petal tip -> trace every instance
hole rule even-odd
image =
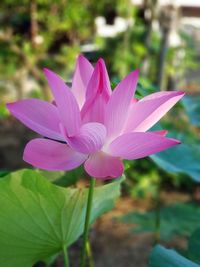
[[[163,130],[162,133],[165,137],[168,133],[168,130]]]
[[[172,91],[173,96],[171,97],[174,97],[178,99],[178,101],[182,99],[186,93],[182,91]]]
[[[138,67],[136,70],[135,68],[135,72],[138,72],[139,74],[140,70]]]
[[[175,93],[174,94],[185,96],[183,95],[187,94],[183,91],[178,91],[180,90],[176,91],[171,91]]]
[[[138,75],[138,77],[140,73],[140,69],[134,69],[136,70],[132,71],[132,74]]]
[[[6,107],[10,112],[10,110],[14,104],[16,102],[8,102],[10,103],[6,103]]]
[[[43,69],[44,73],[51,71],[47,68],[45,67],[44,67]]]
[[[15,112],[15,108],[19,105],[17,105],[19,101],[14,102],[6,103],[6,107],[9,111],[9,112],[13,114]]]
[[[43,71],[46,77],[50,75],[56,75],[53,71],[48,68],[44,67],[46,68],[43,68]]]
[[[178,95],[181,99],[186,93],[183,91],[165,91],[171,93],[172,95],[172,97],[178,97]]]
[[[152,133],[156,134],[160,134],[158,135],[166,136],[168,132],[168,130],[160,130]]]
[[[79,54],[77,57],[77,61],[79,62],[84,61],[88,61],[86,57],[82,54]]]
[[[97,63],[101,63],[102,64],[103,63],[104,65],[105,62],[103,58],[99,58],[97,62]]]
[[[179,145],[183,143],[180,141],[180,140],[172,138],[167,138],[170,139],[173,143],[173,145]]]
[[[129,74],[127,75],[130,77],[138,80],[140,72],[140,71],[141,70],[137,69],[133,71]]]
[[[182,91],[180,91],[181,98],[182,97],[186,95],[186,92]]]
[[[103,58],[99,58],[96,64],[96,68],[97,67],[99,71],[104,69],[105,67],[106,69],[106,65],[105,62]]]
[[[77,58],[78,59],[85,58],[82,53],[78,55]]]

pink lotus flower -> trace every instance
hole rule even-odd
[[[107,72],[103,59],[99,59],[94,69],[84,56],[78,57],[71,90],[58,75],[47,69],[43,70],[47,79],[55,100],[56,105],[37,99],[27,99],[8,104],[7,107],[14,116],[27,126],[44,137],[35,139],[29,142],[26,146],[23,157],[25,161],[38,168],[49,170],[70,170],[79,166],[83,163],[86,171],[89,175],[98,178],[115,178],[121,176],[123,172],[122,159],[133,160],[145,157],[179,144],[178,140],[165,137],[167,131],[153,132],[147,132],[173,105],[183,97],[184,93],[175,91],[169,92],[160,92],[152,94],[138,101],[134,100],[134,95],[137,84],[139,71],[137,70],[132,72],[119,83],[112,93]]]

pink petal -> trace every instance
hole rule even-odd
[[[82,107],[85,100],[86,90],[88,83],[92,75],[94,69],[92,65],[90,63],[83,55],[79,55],[77,59],[76,67],[73,78],[72,83],[72,87],[71,89],[78,103],[80,108]]]
[[[47,170],[53,170],[51,171],[60,170],[70,170],[75,168],[79,166],[86,160],[87,156],[78,152],[77,152],[70,148],[67,144],[63,144],[55,141],[44,139],[38,139],[40,138],[30,141],[26,146],[24,152],[23,159],[27,162],[35,167]]]
[[[142,132],[146,131],[149,129],[163,117],[184,95],[185,94],[183,92],[171,91],[173,92],[161,92],[155,93],[145,97],[136,103],[132,104],[126,124],[123,132],[133,132],[131,131]]]
[[[64,125],[67,132],[68,136],[72,136],[78,133],[81,126],[81,120],[79,108],[75,98],[71,91],[65,83],[58,75],[51,71],[45,68],[44,72],[50,86],[56,102],[60,116],[60,119],[63,124]]]
[[[109,99],[112,92],[111,89],[108,75],[105,64],[103,60],[104,59],[99,59],[97,63],[87,89],[86,96],[86,101],[82,109],[81,114],[82,118],[84,122],[92,122],[90,121],[103,123],[104,122],[104,118],[105,106],[107,103]]]
[[[122,176],[124,168],[123,169],[123,164],[119,158],[113,157],[103,152],[99,152],[89,156],[84,165],[84,167],[86,171],[91,177],[103,179],[110,178],[116,178]]]
[[[101,95],[97,95],[94,101],[89,105],[86,104],[82,110],[82,120],[84,123],[91,122],[95,122],[104,123],[105,113],[105,107],[107,102],[103,96]],[[87,101],[86,103],[88,103]]]
[[[105,141],[106,135],[106,130],[105,126],[99,123],[95,123],[91,122],[93,123],[88,123],[83,125],[80,130],[79,134],[73,137],[69,137],[65,134],[66,140],[66,141],[69,145],[71,147],[77,151],[82,152],[80,153],[90,154],[100,150],[103,145]],[[62,129],[63,135],[64,133],[64,129]]]
[[[160,131],[155,131],[151,133],[158,134],[164,136],[166,136],[168,132],[167,130],[158,130]]]
[[[164,136],[157,134],[149,132],[141,133],[143,132],[136,132],[132,133],[127,133],[116,138],[110,145],[107,152],[114,156],[123,158],[124,159],[129,159],[129,160],[141,158],[154,154],[181,143],[180,142],[180,141],[173,139],[164,137]]]
[[[97,62],[95,69],[87,89],[86,96],[88,99],[91,98],[95,98],[96,94],[97,93],[102,94],[108,99],[112,92],[111,90],[109,78],[105,63],[103,59],[101,57]]]
[[[60,140],[64,140],[60,132],[59,125],[60,120],[59,118],[58,111],[55,105],[49,103],[38,99],[24,99],[26,100],[21,100],[16,102],[7,104],[7,107],[12,114],[19,120],[28,127],[39,134],[49,138]]]
[[[114,91],[111,96],[106,107],[105,116],[105,123],[107,130],[108,138],[113,138],[119,135],[123,128],[127,115],[129,108],[130,105],[133,99],[133,96],[135,92],[138,79],[139,72],[138,69],[127,76],[119,83]]]

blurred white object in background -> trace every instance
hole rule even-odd
[[[106,19],[103,17],[100,16],[95,19],[95,20],[97,35],[101,37],[114,37],[118,34],[125,31],[130,26],[134,24],[134,23],[133,19],[129,20],[126,19],[121,17],[116,17],[114,20],[114,24],[110,25],[111,24],[106,24]]]
[[[169,6],[167,5],[176,6],[182,6],[189,7],[187,6],[194,7],[200,7],[200,0],[188,0],[190,1],[186,0],[158,0],[158,4],[162,6]],[[131,2],[135,5],[141,5],[143,4],[143,0],[131,0]]]

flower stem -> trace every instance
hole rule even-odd
[[[88,193],[87,205],[85,221],[84,229],[83,240],[83,244],[81,254],[80,267],[85,267],[86,253],[87,244],[88,236],[89,229],[90,217],[92,206],[93,195],[94,191],[95,183],[95,179],[91,178],[90,183],[90,185]]]
[[[89,262],[89,267],[95,267],[94,259],[92,253],[90,242],[87,238],[86,251],[87,251],[87,255]]]
[[[64,267],[69,267],[69,262],[67,250],[66,246],[63,246],[63,250],[64,262]]]

